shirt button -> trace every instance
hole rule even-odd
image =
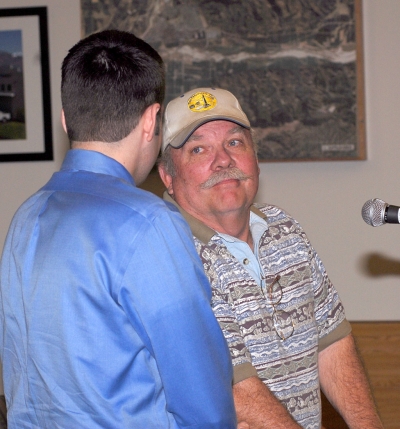
[[[249,261],[246,257],[243,261],[244,266],[245,265],[248,265],[249,263]]]

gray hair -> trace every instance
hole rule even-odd
[[[175,177],[176,175],[176,169],[172,156],[172,150],[174,149],[169,144],[161,154],[157,161],[157,165],[162,166],[165,170],[171,177]]]

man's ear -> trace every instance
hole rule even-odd
[[[159,126],[157,123],[157,115],[161,107],[159,103],[154,103],[147,108],[142,116],[143,122],[143,130],[146,135],[146,140],[150,142],[154,138],[157,126]]]
[[[63,108],[61,111],[61,120],[63,128],[66,134],[68,134],[66,125],[65,114]]]
[[[169,195],[173,196],[173,179],[171,175],[166,171],[165,167],[161,164],[158,165],[158,170],[160,177],[166,188]]]

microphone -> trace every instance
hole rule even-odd
[[[364,221],[368,224],[374,227],[383,225],[387,223],[400,224],[400,207],[387,204],[387,203],[380,199],[374,198],[366,202],[362,208],[362,216]]]

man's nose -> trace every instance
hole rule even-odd
[[[219,169],[231,167],[235,165],[235,162],[231,155],[229,151],[226,147],[220,147],[215,151],[215,156],[213,162],[213,168],[215,169]]]

